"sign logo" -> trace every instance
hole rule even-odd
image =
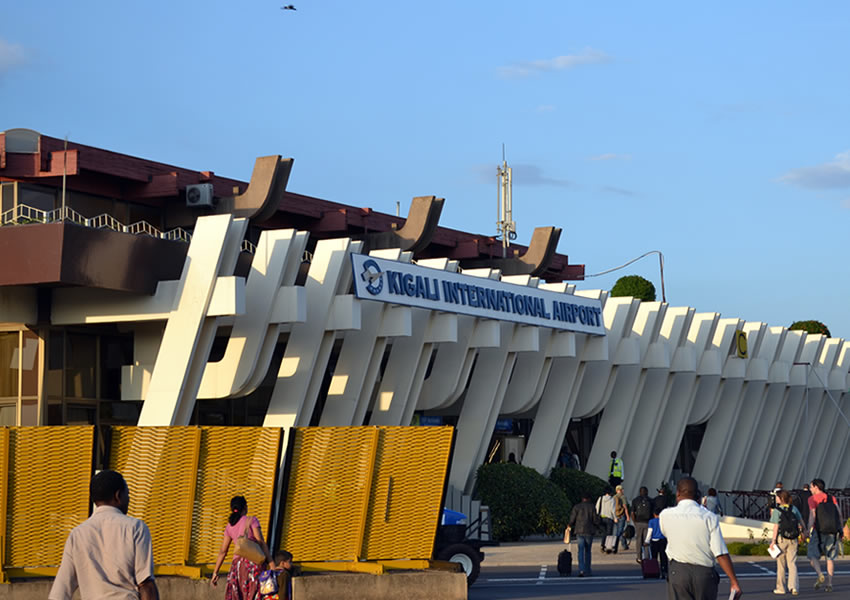
[[[360,275],[361,279],[365,282],[367,291],[373,295],[377,295],[381,293],[383,287],[382,270],[375,260],[369,259],[362,263],[362,271]]]

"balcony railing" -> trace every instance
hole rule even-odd
[[[47,211],[20,204],[0,214],[0,226],[42,223],[70,222],[82,226],[97,229],[109,229],[117,232],[138,235],[147,235],[155,238],[188,243],[192,240],[192,234],[182,228],[176,228],[162,232],[144,220],[126,226],[109,214],[102,214],[92,218],[87,218],[70,207],[63,207]],[[240,250],[254,254],[256,250],[256,245],[247,240],[243,240]]]

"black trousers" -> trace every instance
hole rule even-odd
[[[717,600],[719,576],[714,568],[679,562],[671,560],[669,566],[667,585],[667,600]]]
[[[668,561],[666,553],[667,539],[663,538],[664,539],[654,540],[650,542],[650,549],[652,558],[658,560],[661,574],[664,577],[668,572]]]

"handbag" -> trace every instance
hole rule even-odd
[[[234,541],[234,555],[240,556],[260,565],[264,563],[266,558],[265,554],[257,542],[248,538],[247,533],[252,521],[252,517],[246,517],[246,524],[242,532]]]

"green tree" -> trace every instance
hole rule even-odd
[[[823,322],[813,320],[795,321],[789,328],[789,330],[800,330],[808,332],[806,333],[819,334],[823,334],[828,337],[832,337],[828,328]]]
[[[639,275],[629,275],[619,278],[611,290],[610,295],[613,297],[625,297],[630,296],[645,301],[656,301],[656,291],[654,286],[651,282]]]

